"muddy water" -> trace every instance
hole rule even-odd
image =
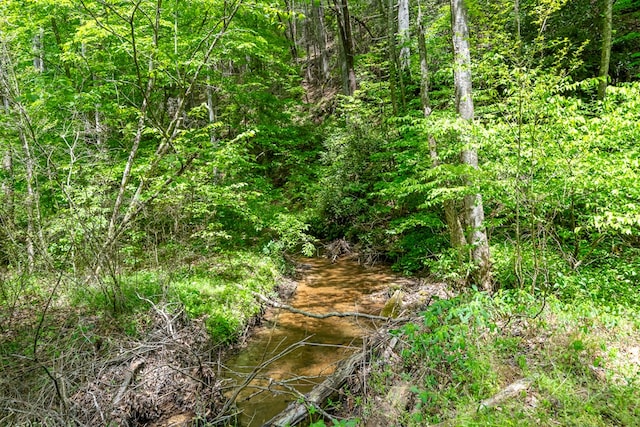
[[[282,310],[270,310],[263,325],[252,335],[247,346],[224,363],[229,370],[240,374],[229,376],[237,383],[241,383],[254,369],[296,343],[306,340],[304,345],[279,358],[263,368],[252,382],[241,392],[236,401],[238,410],[241,411],[240,426],[259,426],[282,411],[293,400],[297,400],[291,387],[300,393],[306,393],[333,371],[337,362],[347,357],[361,345],[361,338],[371,326],[370,322],[351,318],[338,318],[316,319]],[[293,298],[286,303],[301,310],[318,313],[355,311],[378,314],[385,301],[379,293],[398,279],[388,270],[382,267],[366,268],[352,261],[341,261],[332,264],[328,259],[303,259],[304,275]]]

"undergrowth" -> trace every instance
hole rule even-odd
[[[1,284],[0,301],[5,307],[0,320],[0,425],[37,421],[43,425],[71,425],[64,404],[77,388],[94,375],[97,361],[117,359],[126,342],[146,342],[160,315],[180,317],[183,310],[192,321],[202,322],[208,333],[211,347],[230,343],[240,335],[251,317],[260,311],[252,291],[269,293],[274,287],[281,267],[273,258],[250,252],[238,252],[208,258],[174,271],[159,269],[123,271],[117,276],[97,283],[78,286],[65,277],[6,277]]]
[[[390,425],[497,426],[562,425],[587,426],[640,426],[640,326],[636,262],[600,270],[594,265],[575,271],[561,270],[550,271],[547,277],[555,280],[543,288],[504,289],[492,296],[470,291],[449,299],[438,299],[422,309],[414,320],[391,331],[399,340],[396,363],[381,363],[369,376],[367,386],[371,392],[350,416],[380,421],[382,415]],[[487,406],[483,403],[518,381],[526,381],[528,387],[515,395]],[[380,407],[380,402],[400,401],[402,408]],[[404,390],[405,398],[397,399],[398,390]]]

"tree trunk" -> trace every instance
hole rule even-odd
[[[296,62],[298,58],[298,54],[297,47],[298,44],[297,39],[297,18],[296,16],[294,0],[285,0],[285,5],[287,9],[288,14],[287,19],[287,24],[285,33],[285,37],[289,40],[290,47],[290,51],[293,61]]]
[[[423,113],[425,118],[429,117],[432,111],[429,94],[430,80],[424,29],[422,11],[420,10],[418,16],[417,24],[418,28],[418,33],[417,37],[420,59],[421,81],[420,90]],[[450,242],[452,247],[460,250],[467,245],[462,226],[453,200],[447,200],[443,202],[445,214],[445,218],[450,234]],[[434,137],[430,134],[429,139],[429,144],[430,156],[434,167],[438,166],[440,163],[437,151],[437,144]]]
[[[44,62],[44,29],[40,28],[37,34],[33,38],[33,56],[34,54],[33,63],[34,67],[36,71],[41,73],[45,71]]]
[[[334,5],[335,5],[338,17],[338,28],[340,36],[343,54],[344,64],[343,83],[345,94],[351,97],[357,88],[357,84],[354,65],[354,50],[350,17],[348,6],[348,0],[334,0]]]
[[[430,80],[429,71],[424,28],[422,12],[420,8],[417,20],[418,32],[417,39],[420,58],[421,84],[420,86],[421,102],[423,109],[423,113],[425,118],[429,116],[432,111],[429,94]]]
[[[13,155],[11,146],[8,144],[4,151],[2,161],[2,169],[6,178],[2,182],[2,192],[4,196],[4,202],[6,210],[6,217],[5,221],[7,221],[5,228],[9,227],[13,224],[14,214],[14,193],[13,170]],[[6,92],[5,83],[6,79],[3,61],[0,58],[0,87],[0,91],[2,99],[2,107],[4,111],[4,114],[10,114],[10,109],[9,96]]]
[[[307,55],[309,59],[308,70],[308,80],[317,84],[322,87],[329,78],[330,69],[329,56],[327,49],[327,37],[324,20],[324,10],[321,2],[310,2],[307,6],[307,18],[305,22]]]
[[[451,11],[454,59],[454,77],[456,110],[462,119],[472,124],[474,116],[474,108],[472,96],[471,61],[470,55],[468,22],[464,0],[451,0]],[[468,241],[471,245],[471,257],[477,268],[474,273],[474,280],[484,291],[493,291],[492,287],[489,246],[484,225],[484,213],[481,193],[469,194],[464,197],[464,212],[465,224],[468,228]],[[461,155],[461,162],[474,169],[478,169],[478,156],[476,150],[468,139],[466,132],[462,136],[465,142]],[[464,180],[471,186],[471,179],[467,176]]]
[[[329,53],[327,49],[327,34],[325,28],[324,8],[320,2],[313,8],[317,8],[318,17],[317,28],[318,45],[320,56],[320,66],[322,83],[324,83],[330,78],[330,62]]]
[[[397,67],[398,59],[396,49],[396,44],[394,26],[395,28],[394,13],[394,5],[393,0],[388,0],[386,9],[381,5],[382,13],[386,13],[387,20],[386,33],[388,53],[389,73],[389,88],[393,111],[396,116],[399,110],[398,101],[398,91],[397,87],[398,77],[398,71]]]
[[[26,249],[28,260],[28,268],[30,273],[34,272],[35,264],[35,246],[34,241],[38,227],[37,223],[38,211],[38,192],[36,191],[35,176],[35,164],[28,139],[22,129],[23,120],[20,120],[19,138],[21,142],[24,152],[25,160],[24,160],[27,196],[24,202],[27,219]]]
[[[7,147],[3,155],[2,164],[2,169],[7,179],[2,182],[2,191],[4,195],[4,201],[8,216],[8,220],[9,219],[13,218],[13,183],[11,182],[11,178],[13,175],[13,158],[11,148]]]
[[[613,0],[602,0],[604,8],[603,13],[603,23],[601,53],[601,58],[598,76],[599,80],[598,89],[598,99],[603,100],[606,95],[607,82],[609,71],[612,40],[612,8]]]
[[[409,29],[409,24],[410,20],[409,13],[409,0],[399,0],[398,5],[398,35],[401,48],[399,57],[400,61],[400,68],[404,71],[408,71],[410,64],[410,50],[408,46],[410,40]]]

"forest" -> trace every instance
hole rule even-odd
[[[309,405],[312,425],[493,426],[537,425],[632,426],[640,424],[640,138],[640,0],[2,0],[0,12],[0,425],[230,425],[233,407],[219,377],[221,355],[244,342],[264,311],[264,295],[277,300],[279,286],[296,275],[296,265],[307,257],[348,255],[365,266],[385,265],[398,276],[445,284],[454,296],[434,299],[384,329],[395,347],[386,362],[370,361],[366,381],[346,388],[322,408]],[[154,362],[161,368],[150,388],[131,398],[136,375]],[[170,419],[175,414],[190,414],[179,424]]]

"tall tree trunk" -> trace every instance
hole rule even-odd
[[[318,46],[320,53],[320,64],[321,74],[320,74],[323,84],[330,79],[330,59],[327,47],[328,42],[326,29],[325,28],[325,18],[324,16],[325,12],[321,2],[318,2],[317,7],[318,18],[317,27]]]
[[[297,18],[296,16],[294,0],[285,0],[285,5],[287,9],[288,14],[287,19],[287,28],[285,32],[285,36],[289,41],[290,47],[290,51],[293,61],[297,61],[298,57],[297,44],[298,46],[297,37]]]
[[[357,84],[354,65],[354,51],[350,15],[348,7],[348,0],[334,0],[334,5],[335,5],[338,17],[338,28],[340,36],[343,54],[344,63],[343,84],[345,94],[351,96],[357,88]]]
[[[3,42],[0,62],[0,82],[3,100],[3,107],[6,113],[10,114],[15,111],[14,125],[22,150],[25,175],[24,180],[27,193],[24,202],[24,207],[27,218],[27,229],[25,239],[25,246],[27,258],[27,264],[29,272],[33,272],[36,261],[36,242],[38,242],[41,248],[45,248],[44,236],[41,228],[39,196],[36,171],[36,160],[30,143],[38,141],[28,112],[20,102],[21,96],[20,86],[16,77],[12,59],[7,47]],[[13,157],[4,157],[3,162],[3,169],[13,168]],[[42,63],[37,61],[42,59],[41,54],[34,54],[34,67],[40,72]],[[34,49],[36,49],[36,43],[40,47],[43,33],[41,30],[34,39]],[[5,191],[11,191],[10,198],[13,203],[13,188],[9,188]],[[10,150],[7,156],[12,156]]]
[[[33,63],[34,67],[36,71],[41,73],[45,71],[44,60],[44,29],[40,28],[37,34],[33,38],[33,56],[34,54]]]
[[[601,57],[600,65],[598,74],[598,78],[600,79],[598,86],[598,99],[603,100],[606,95],[607,82],[609,71],[612,40],[612,10],[613,0],[602,0],[603,4],[603,27],[602,34]]]
[[[35,247],[34,240],[37,228],[36,221],[36,217],[37,213],[36,209],[38,205],[37,200],[37,193],[35,189],[35,168],[32,154],[30,144],[23,131],[19,129],[19,136],[23,147],[25,159],[25,165],[27,197],[24,202],[27,217],[26,249],[28,260],[28,267],[30,274],[35,269]]]
[[[426,118],[430,116],[432,111],[429,94],[430,79],[423,21],[422,12],[420,8],[417,20],[418,28],[418,33],[417,37],[420,60],[421,80],[420,91],[424,117]],[[461,250],[467,245],[467,243],[454,200],[448,199],[443,204],[445,214],[445,218],[450,234],[450,242],[452,247]],[[430,156],[434,167],[438,166],[440,162],[437,150],[437,143],[434,136],[429,134],[429,144]]]
[[[410,50],[408,46],[410,36],[409,31],[410,16],[409,15],[409,0],[399,0],[398,5],[398,35],[401,48],[399,57],[400,61],[400,67],[402,71],[408,71],[410,64]]]
[[[454,77],[456,109],[461,118],[472,124],[474,116],[474,108],[472,96],[471,62],[469,42],[469,35],[467,15],[464,0],[451,0],[452,37],[454,56]],[[484,220],[484,213],[481,193],[469,194],[464,197],[464,210],[465,224],[468,228],[468,241],[471,245],[471,258],[477,267],[474,273],[474,280],[484,291],[493,291],[492,285],[489,247],[485,229],[483,224]],[[461,153],[461,162],[474,169],[478,169],[478,155],[468,138],[468,134],[463,133],[464,147]],[[466,176],[467,185],[471,185],[470,178]]]
[[[388,0],[386,8],[380,0],[380,9],[382,15],[386,14],[387,21],[386,32],[388,56],[389,70],[389,90],[392,104],[393,114],[397,115],[399,109],[398,104],[397,75],[398,77],[397,64],[397,58],[395,40],[393,4],[393,0]]]
[[[9,143],[2,154],[2,170],[6,178],[1,184],[4,197],[4,201],[6,209],[6,219],[7,223],[4,227],[9,227],[13,224],[14,214],[14,193],[13,170],[13,155],[11,147]],[[0,94],[2,101],[2,105],[3,113],[7,115],[10,114],[10,103],[8,89],[6,85],[7,77],[4,61],[4,53],[0,57]]]
[[[329,57],[329,53],[327,49],[327,34],[325,29],[324,10],[322,2],[309,2],[307,6],[308,11],[305,23],[305,27],[307,35],[306,39],[307,55],[310,59],[308,67],[308,80],[320,85],[321,88],[329,78],[330,68]]]
[[[9,227],[13,224],[14,212],[14,194],[13,171],[13,157],[11,147],[6,147],[6,151],[3,153],[2,168],[4,174],[6,178],[2,182],[2,192],[4,197],[4,201],[6,213],[6,217],[4,221],[8,221],[5,227]]]
[[[210,141],[213,147],[217,142],[216,136],[216,132],[214,128],[214,124],[216,121],[216,106],[214,102],[214,87],[211,79],[211,75],[213,71],[213,66],[209,64],[209,74],[207,77],[207,87],[206,91],[207,95],[207,102],[208,116],[210,127]]]

